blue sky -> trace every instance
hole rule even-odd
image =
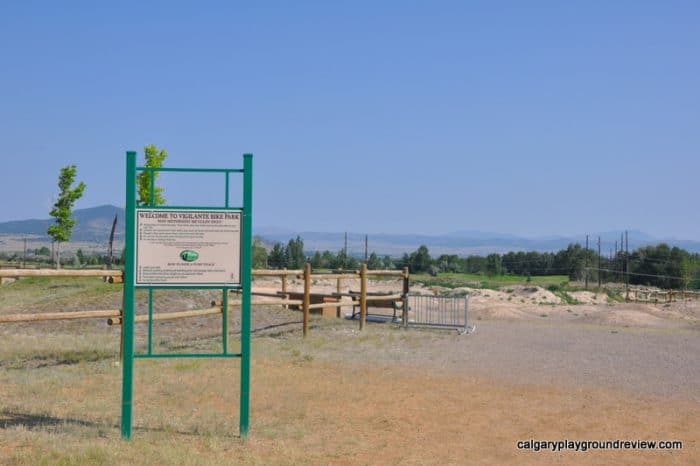
[[[255,225],[318,231],[441,233],[459,230],[495,231],[529,236],[585,233],[616,229],[640,229],[656,236],[700,239],[700,223],[691,208],[697,200],[700,138],[700,32],[700,3],[694,1],[478,2],[36,2],[0,2],[0,158],[2,166],[0,221],[48,216],[60,166],[75,163],[88,188],[78,207],[124,203],[124,151],[153,143],[169,150],[168,166],[239,167],[242,152],[255,153]],[[218,181],[203,177],[195,180],[164,179],[170,202],[206,201],[220,194]]]

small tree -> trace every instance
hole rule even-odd
[[[382,261],[379,258],[376,253],[372,252],[369,257],[367,264],[368,269],[373,270],[377,269],[381,269],[382,265]]]
[[[306,261],[306,258],[303,251],[304,244],[302,239],[298,236],[294,239],[290,239],[285,250],[285,258],[286,266],[292,269],[303,268]]]
[[[323,258],[320,252],[316,251],[312,257],[310,261],[311,265],[313,269],[319,269],[324,268]]]
[[[252,265],[254,269],[263,269],[267,268],[268,264],[268,254],[266,249],[263,244],[262,239],[258,237],[255,237],[253,243],[253,263]]]
[[[137,177],[138,205],[142,206],[151,204],[151,175],[150,171],[142,171]],[[151,144],[144,148],[145,154],[145,167],[152,168],[161,168],[167,155],[166,149],[159,150],[155,145]],[[154,205],[162,205],[166,202],[163,194],[164,188],[155,186],[154,195]],[[157,170],[153,175],[154,185],[160,173]]]
[[[390,256],[386,254],[382,260],[382,264],[383,268],[389,270],[394,268],[394,264]]]
[[[285,249],[280,242],[276,242],[270,252],[268,256],[268,265],[272,268],[277,269],[281,269],[287,266],[286,261]]]
[[[317,268],[328,268],[333,267],[334,259],[335,261],[335,256],[331,251],[325,250],[321,255],[321,265]]]
[[[412,253],[409,257],[411,272],[420,273],[429,271],[429,268],[432,263],[432,259],[429,253],[427,246],[421,245],[417,250]]]
[[[56,243],[56,268],[60,268],[60,243],[69,241],[72,234],[72,230],[76,222],[72,217],[72,211],[74,203],[82,196],[86,187],[85,183],[81,181],[76,187],[72,187],[78,170],[74,164],[61,168],[58,184],[60,191],[58,198],[49,214],[55,218],[55,223],[49,226],[47,233]]]
[[[500,254],[494,253],[486,256],[486,270],[489,276],[499,276],[503,273],[501,258]]]
[[[330,267],[334,269],[345,269],[348,265],[348,258],[345,249],[341,249],[332,259],[330,263]]]

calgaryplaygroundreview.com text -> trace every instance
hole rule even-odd
[[[519,450],[531,450],[535,452],[548,451],[554,452],[567,451],[585,452],[591,450],[681,450],[683,447],[683,442],[678,440],[611,440],[538,440],[531,439],[518,441],[516,445]]]

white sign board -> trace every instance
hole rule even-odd
[[[242,212],[230,210],[182,210],[150,209],[136,209],[136,285],[168,285],[172,286],[233,285],[240,285],[241,220]]]

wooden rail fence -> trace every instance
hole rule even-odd
[[[626,301],[653,303],[668,303],[678,301],[695,300],[700,299],[700,292],[684,290],[666,290],[639,288],[631,288],[626,293]]]
[[[402,302],[403,314],[403,321],[407,323],[409,280],[408,267],[401,270],[369,270],[365,264],[358,270],[313,274],[309,263],[301,270],[253,270],[253,276],[262,277],[277,277],[281,279],[281,291],[276,293],[253,292],[254,296],[264,297],[269,299],[252,299],[252,305],[281,305],[285,308],[292,306],[301,307],[303,314],[303,336],[308,335],[310,313],[313,309],[336,308],[336,316],[340,317],[340,308],[356,306],[358,303],[341,301],[342,296],[350,296],[346,293],[341,293],[341,280],[360,280],[359,302],[360,306],[360,330],[364,329],[366,321],[368,304],[374,301],[396,300]],[[0,278],[43,277],[101,277],[110,283],[123,283],[123,270],[116,269],[0,269]],[[82,319],[89,318],[107,318],[108,325],[120,325],[122,321],[122,311],[118,309],[26,314],[13,314],[0,316],[0,323],[8,323]],[[403,279],[402,292],[388,295],[368,295],[368,279],[372,276],[391,276]],[[221,303],[211,302],[211,308],[153,314],[153,320],[166,320],[208,315],[222,313]],[[337,292],[329,294],[317,293],[313,294],[315,300],[321,298],[321,302],[312,302],[311,288],[313,281],[319,279],[337,280]],[[303,293],[289,291],[288,277],[303,279]],[[148,315],[137,315],[134,322],[148,322]],[[233,301],[228,304],[235,307],[241,304]],[[291,299],[296,296],[301,299]]]

